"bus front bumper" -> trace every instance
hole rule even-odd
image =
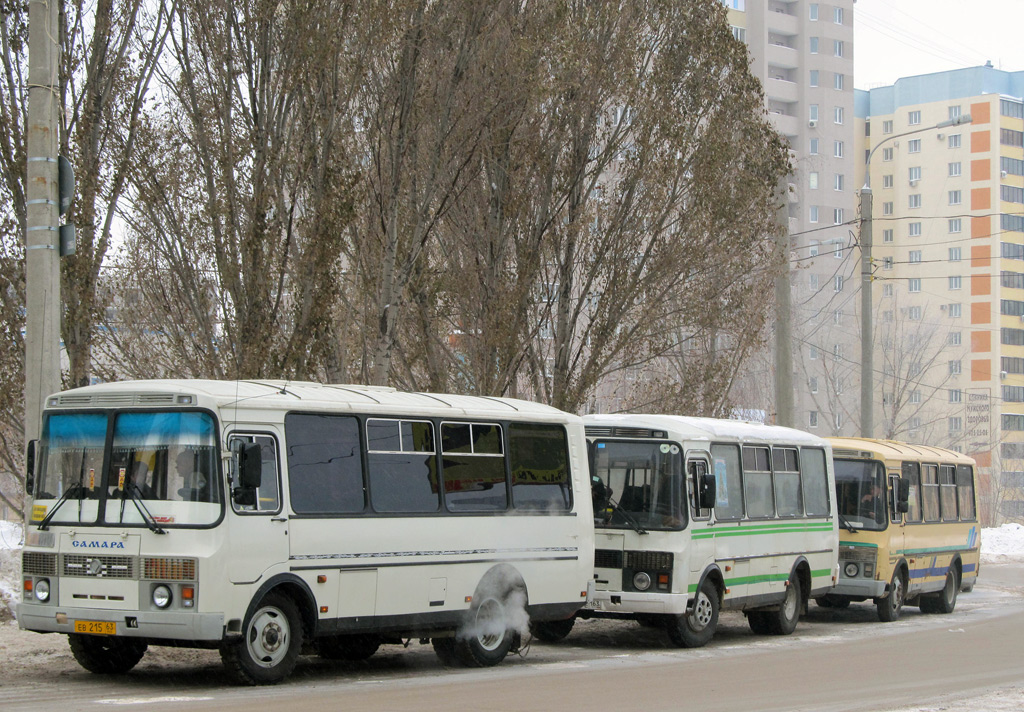
[[[681,615],[687,613],[688,596],[680,594],[653,593],[608,591],[592,591],[583,609],[598,612],[627,614],[634,613]]]
[[[888,584],[887,582],[870,579],[859,579],[841,578],[836,586],[828,591],[829,594],[865,598],[877,598],[885,595]]]
[[[38,632],[76,633],[75,622],[100,623],[114,623],[116,636],[149,638],[155,641],[161,639],[180,641],[221,641],[224,637],[224,615],[219,613],[200,613],[192,611],[126,611],[46,606],[19,602],[16,607],[16,616],[21,629]]]

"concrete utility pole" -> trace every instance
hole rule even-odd
[[[39,437],[41,412],[44,398],[60,389],[60,298],[58,202],[59,59],[58,0],[31,0],[29,7],[29,92],[27,142],[27,173],[26,292],[25,429],[26,442]]]
[[[861,437],[873,438],[874,422],[873,313],[872,285],[873,277],[872,252],[872,203],[873,199],[870,183],[870,163],[875,151],[885,143],[898,138],[931,130],[971,123],[971,114],[966,114],[926,127],[919,128],[899,134],[887,137],[877,143],[869,152],[865,167],[865,184],[861,190],[859,237],[861,253],[861,430]]]
[[[775,397],[776,424],[788,427],[795,427],[793,378],[791,288],[789,256],[790,252],[789,211],[789,175],[780,182],[776,198],[781,202],[776,213],[776,218],[780,228],[777,244],[778,255],[783,264],[775,280],[776,317],[775,326]]]

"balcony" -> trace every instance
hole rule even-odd
[[[768,115],[771,123],[775,130],[788,137],[796,137],[800,129],[800,121],[797,117],[784,114],[770,112]]]
[[[791,103],[798,101],[799,97],[797,84],[794,82],[769,76],[766,81],[765,86],[766,97],[770,100]]]
[[[789,69],[794,69],[798,67],[799,52],[792,47],[778,44],[768,44],[766,48],[766,56],[767,64],[781,67]]]
[[[776,11],[765,12],[765,20],[768,31],[790,36],[797,35],[799,26],[798,19],[796,16]]]

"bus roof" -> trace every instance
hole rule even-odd
[[[275,380],[249,380],[229,381],[207,380],[173,380],[167,379],[111,382],[72,389],[50,396],[46,402],[48,408],[80,407],[124,407],[157,406],[179,403],[178,396],[191,395],[213,401],[218,407],[273,408],[291,410],[315,410],[326,407],[357,410],[420,413],[435,412],[484,414],[495,418],[523,416],[560,419],[573,416],[547,405],[511,398],[406,392],[388,387]]]
[[[904,443],[899,441],[850,437],[828,438],[832,445],[834,457],[875,457],[886,460],[895,460],[908,459],[926,461],[942,461],[974,465],[975,461],[970,457],[946,448]]]
[[[585,427],[605,427],[640,428],[664,430],[674,437],[693,440],[714,440],[784,442],[788,444],[826,446],[827,440],[803,431],[786,427],[746,421],[672,415],[623,414],[619,415],[588,415],[583,418]]]

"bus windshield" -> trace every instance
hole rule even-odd
[[[45,418],[40,446],[40,466],[35,488],[35,500],[72,499],[53,515],[54,522],[104,523],[109,524],[140,523],[139,508],[131,504],[132,500],[144,502],[156,514],[160,508],[153,503],[196,503],[203,506],[177,507],[172,516],[161,510],[165,521],[181,524],[209,524],[219,517],[221,495],[218,479],[215,427],[213,419],[208,413],[179,411],[147,411],[119,413],[73,413],[51,414]]]
[[[836,458],[834,462],[838,512],[848,525],[861,529],[874,530],[884,530],[887,525],[887,516],[885,472],[881,463],[861,460],[847,460]]]
[[[686,523],[684,500],[683,456],[681,448],[676,443],[644,441],[640,442],[600,441],[595,444],[594,457],[595,523],[597,527],[647,529],[682,529]]]

